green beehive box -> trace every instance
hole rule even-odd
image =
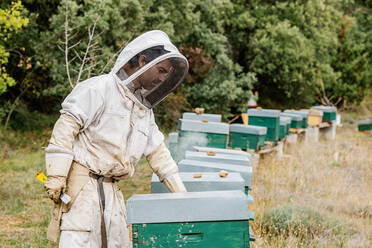
[[[132,225],[132,237],[133,247],[143,248],[152,247],[160,248],[161,247],[212,247],[216,248],[237,247],[250,247],[249,243],[250,239],[249,222],[253,217],[253,213],[248,210],[249,198],[241,191],[209,191],[205,192],[168,193],[156,194],[152,194],[134,195],[127,200],[127,222]]]
[[[287,117],[291,118],[291,121],[290,128],[298,129],[302,127],[303,119],[301,115],[292,113],[281,113],[280,116]]]
[[[291,121],[291,118],[282,116],[280,116],[280,129],[279,138],[282,139],[286,137],[289,133],[289,129]]]
[[[292,110],[285,110],[284,113],[292,113],[301,115],[303,119],[301,128],[302,128],[306,129],[308,126],[308,117],[309,113],[308,111]]]
[[[178,133],[174,132],[170,133],[169,132],[168,139],[168,148],[171,154],[172,158],[176,161],[177,161],[177,151],[178,137]]]
[[[337,108],[332,106],[315,106],[311,108],[314,109],[324,112],[323,113],[322,121],[334,121],[336,120]]]
[[[266,137],[267,129],[266,127],[249,125],[247,126],[240,124],[231,124],[230,127],[229,142],[229,146],[233,148],[249,149],[254,150],[259,150],[259,148],[264,146],[264,142]]]
[[[205,146],[219,148],[226,148],[227,142],[227,138],[229,131],[229,125],[225,123],[211,122],[205,122],[201,121],[193,120],[180,119],[178,128],[179,130],[179,148],[182,151],[190,150],[194,145]]]
[[[265,137],[265,141],[271,141],[276,142],[279,140],[280,120],[279,121],[280,112],[279,110],[275,110],[265,109],[261,110],[257,109],[249,109],[248,112],[248,124],[250,125],[266,127],[267,128],[267,132]]]
[[[184,113],[183,114],[182,119],[198,120],[200,121],[217,122],[221,122],[221,115],[219,114],[198,114],[190,112],[186,112]]]
[[[371,131],[372,129],[372,119],[368,119],[370,120],[362,120],[358,121],[358,130],[362,132],[365,131]]]

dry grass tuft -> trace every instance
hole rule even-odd
[[[297,247],[302,244],[306,244],[305,247],[372,247],[372,137],[357,133],[355,125],[347,125],[338,130],[336,141],[323,141],[312,144],[298,144],[293,154],[282,161],[264,160],[254,172],[252,196],[254,196],[255,203],[251,205],[256,216],[254,224],[257,240],[253,246],[258,247]],[[315,216],[319,216],[322,221],[313,223],[307,228],[301,227],[300,234],[294,232],[298,224],[302,225],[311,219],[315,221]],[[285,228],[274,233],[271,227],[282,227],[283,221]],[[335,221],[337,228],[330,224],[329,220]],[[275,215],[285,219],[275,219]]]

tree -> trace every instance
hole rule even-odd
[[[7,45],[7,41],[11,36],[15,32],[20,31],[24,27],[26,27],[28,23],[28,19],[22,16],[23,7],[20,0],[13,3],[9,9],[0,9],[0,95],[6,91],[8,87],[16,85],[16,81],[7,73],[6,68],[8,61],[9,56],[9,52],[6,47]]]
[[[371,85],[372,79],[372,74],[370,60],[369,61],[370,55],[367,50],[365,43],[361,42],[360,36],[366,35],[361,31],[356,19],[345,15],[343,24],[339,34],[339,43],[337,51],[338,51],[337,55],[333,57],[333,68],[340,73],[340,77],[331,86],[330,84],[326,90],[330,91],[333,96],[337,100],[336,104],[342,103],[346,106],[347,103],[360,103],[366,95],[366,88]]]

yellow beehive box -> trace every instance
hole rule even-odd
[[[311,126],[317,126],[322,122],[323,112],[313,109],[312,108],[309,112],[308,119],[308,125]]]

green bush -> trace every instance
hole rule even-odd
[[[57,119],[57,115],[49,115],[41,113],[37,111],[34,111],[30,112],[24,107],[20,107],[14,110],[13,116],[9,122],[9,126],[13,129],[15,130],[26,131],[35,131],[40,133],[41,132],[45,129],[49,128],[53,126]]]
[[[0,120],[10,112],[5,105],[14,102],[27,85],[27,90],[19,99],[30,111],[37,110],[43,113],[56,113],[62,100],[72,90],[66,73],[65,38],[66,9],[69,28],[69,45],[78,44],[69,53],[72,84],[76,82],[81,62],[78,58],[83,56],[88,44],[88,30],[97,19],[93,49],[88,55],[89,60],[79,80],[109,72],[115,60],[114,54],[129,41],[143,32],[153,29],[163,29],[190,62],[190,70],[182,89],[177,91],[177,96],[158,106],[156,115],[161,127],[166,130],[174,128],[174,121],[183,111],[202,106],[208,113],[223,113],[225,120],[231,112],[242,112],[250,96],[249,90],[258,91],[260,95],[259,104],[264,107],[277,108],[293,108],[308,107],[315,103],[335,104],[339,106],[346,106],[360,103],[366,95],[366,89],[371,88],[372,42],[372,9],[370,1],[351,0],[345,1],[329,0],[274,1],[270,0],[235,1],[227,0],[220,1],[206,0],[163,1],[137,0],[122,1],[72,0],[55,0],[45,1],[29,0],[23,2],[29,25],[0,43],[7,50],[5,72],[18,83],[9,87],[0,100]],[[1,9],[10,9],[12,0],[5,0],[0,5]],[[19,124],[13,122],[13,126],[20,126],[24,118],[18,117]]]

